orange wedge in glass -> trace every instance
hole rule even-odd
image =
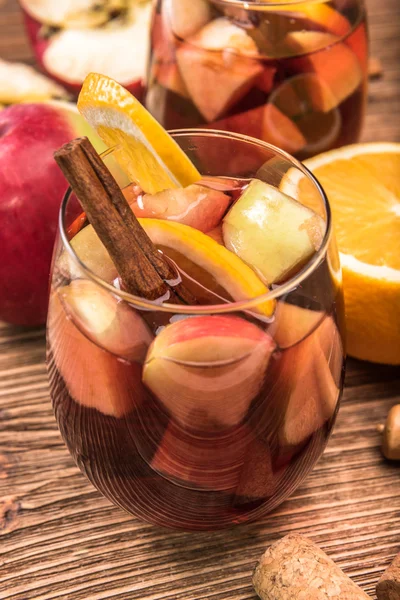
[[[80,112],[108,146],[115,147],[116,158],[129,176],[136,183],[147,193],[154,193],[166,189],[188,186],[201,178],[200,174],[190,160],[173,139],[142,105],[139,101],[117,82],[106,76],[91,72],[84,81],[77,105]]]
[[[334,227],[342,264],[346,311],[347,342],[349,354],[357,358],[381,363],[400,364],[400,143],[370,143],[350,145],[318,155],[306,161],[305,165],[313,172],[322,185],[328,197],[332,211]],[[299,171],[296,175],[293,170],[287,173],[281,184],[282,190],[308,206],[315,209],[315,196],[309,182]]]
[[[196,266],[205,271],[236,301],[247,300],[266,294],[269,290],[254,271],[235,254],[207,235],[192,227],[176,222],[157,219],[139,218],[139,222],[155,245],[166,251],[171,250],[179,254]],[[72,240],[71,245],[82,262],[104,280],[111,282],[117,275],[114,265],[105,248],[90,224],[80,231]],[[253,310],[259,315],[268,317],[272,315],[275,305],[275,301],[265,301],[256,305]],[[63,265],[72,276],[79,276],[79,272],[75,273],[73,263]]]

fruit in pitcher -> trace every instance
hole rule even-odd
[[[203,232],[207,232],[214,228],[218,225],[230,202],[230,198],[222,192],[209,189],[200,185],[192,185],[185,188],[165,190],[152,195],[147,193],[141,196],[130,206],[137,217],[144,217],[169,220],[189,225]]]
[[[0,162],[2,173],[0,180],[0,200],[2,219],[0,234],[1,257],[0,266],[0,319],[19,325],[39,325],[44,323],[46,317],[48,296],[48,280],[60,202],[68,184],[53,159],[53,152],[61,145],[78,136],[88,135],[100,151],[104,146],[72,105],[60,102],[14,105],[0,112]]]
[[[363,76],[360,64],[353,51],[333,34],[307,31],[289,33],[286,37],[285,42],[295,52],[304,55],[293,59],[293,68],[297,71],[316,73],[320,81],[320,87],[312,95],[314,107],[323,112],[327,112],[335,108],[356,90],[362,82]],[[315,52],[322,47],[328,48],[323,52]]]
[[[211,7],[208,0],[170,0],[166,8],[166,14],[170,21],[172,30],[175,35],[183,39],[194,34],[205,25],[211,18]]]
[[[221,17],[213,20],[202,28],[198,33],[190,38],[189,42],[194,45],[202,49],[217,51],[231,50],[243,55],[257,57],[258,53],[257,46],[251,37],[247,34],[245,30],[235,25],[225,18]]]
[[[268,363],[275,346],[271,337],[256,326],[241,318],[221,315],[190,317],[169,325],[158,334],[149,350],[143,372],[143,381],[168,410],[172,418],[184,426],[195,429],[200,429],[210,423],[218,427],[226,427],[237,425],[244,417],[251,402],[260,390]]]
[[[58,289],[58,294],[68,315],[88,338],[101,347],[117,356],[140,363],[144,362],[145,357],[153,337],[146,325],[137,312],[125,303],[119,301],[108,291],[89,280],[81,279],[75,279],[67,286]]]
[[[212,50],[208,51],[194,46],[188,43],[183,43],[176,52],[176,59],[183,80],[194,104],[208,123],[214,121],[244,96],[250,89],[255,81],[261,74],[263,70],[261,63],[256,60],[243,56],[239,56],[229,50],[221,52]]]
[[[325,222],[312,211],[270,185],[253,179],[244,192],[228,212],[223,221],[223,236],[226,247],[234,252],[255,270],[268,284],[281,281],[289,277],[304,264],[321,245],[325,229]]]
[[[267,142],[277,146],[291,153],[295,153],[303,149],[307,142],[304,136],[293,120],[288,117],[273,104],[267,104],[255,108],[245,112],[236,114],[219,120],[211,124],[210,127],[218,129],[231,131],[262,139]]]

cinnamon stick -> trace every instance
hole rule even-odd
[[[162,299],[169,302],[191,304],[196,303],[194,296],[179,280],[179,275],[165,259],[152,242],[136,218],[114,178],[88,139],[84,137],[69,142],[55,152],[54,157],[80,202],[89,220],[112,259],[126,290],[131,293],[152,300]]]

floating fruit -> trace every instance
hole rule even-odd
[[[316,74],[320,83],[314,94],[310,89],[315,107],[324,112],[328,112],[336,107],[354,92],[361,84],[363,80],[363,75],[360,63],[351,48],[339,41],[339,37],[326,33],[307,31],[293,32],[286,36],[285,42],[294,52],[305,55],[292,59],[293,69],[307,73],[311,72]],[[322,52],[314,52],[315,48],[320,48],[324,38],[326,50]]]
[[[119,360],[113,355],[105,351],[83,335],[68,316],[61,302],[57,292],[53,292],[50,298],[48,324],[48,339],[52,358],[49,365],[50,379],[52,370],[52,360],[60,373],[71,396],[78,404],[95,409],[104,414],[120,418],[137,407],[145,398],[147,393],[141,382],[141,365]],[[136,329],[130,332],[135,340]]]
[[[232,23],[224,17],[221,17],[213,20],[202,28],[197,34],[191,37],[188,41],[192,44],[202,49],[207,50],[218,51],[231,50],[239,54],[248,56],[257,57],[258,53],[257,46],[251,37],[247,34],[245,29],[240,28]]]
[[[211,18],[212,13],[210,3],[206,0],[170,0],[166,6],[166,15],[170,22],[173,33],[183,39],[193,35],[207,23]]]
[[[60,298],[68,316],[89,339],[104,349],[122,358],[139,362],[144,362],[148,348],[153,338],[145,323],[134,309],[125,303],[119,301],[108,291],[87,279],[76,279],[66,286],[59,288],[57,292]]]
[[[155,194],[145,194],[132,203],[131,207],[135,215],[139,217],[162,219],[179,222],[195,228],[203,232],[207,232],[216,227],[219,223],[230,203],[230,198],[222,192],[214,190],[198,185],[192,185],[187,187],[161,191]]]
[[[238,55],[230,51],[207,51],[196,47],[189,43],[182,43],[176,53],[176,58],[181,75],[192,100],[195,105],[207,122],[215,121],[227,110],[242,98],[250,89],[257,78],[263,71],[262,64],[257,60]]]
[[[309,209],[270,185],[258,180],[253,180],[229,211],[223,221],[223,234],[225,245],[256,270],[259,275],[269,284],[286,279],[302,266],[315,252],[320,247],[325,229],[325,224],[321,218]]]
[[[332,209],[336,237],[341,259],[346,309],[347,346],[349,354],[360,359],[383,363],[400,364],[400,229],[399,225],[400,205],[400,145],[393,143],[372,143],[351,145],[319,155],[306,161],[305,165],[315,174],[327,194]],[[293,172],[289,180],[283,183],[283,189],[308,206],[313,204],[314,198],[306,177],[300,173]]]
[[[291,153],[295,153],[303,149],[306,144],[306,139],[295,123],[272,104],[267,104],[242,113],[236,114],[217,121],[210,125],[212,128],[231,131],[258,138],[277,146]]]
[[[239,317],[220,315],[189,317],[169,325],[158,334],[149,350],[143,372],[143,381],[167,408],[172,418],[184,426],[195,429],[201,429],[211,425],[228,427],[239,424],[249,408],[250,403],[260,390],[270,358],[275,346],[272,338],[258,327]]]
[[[168,248],[176,252],[207,272],[208,276],[214,278],[223,289],[236,301],[250,299],[266,294],[268,289],[250,267],[245,264],[240,258],[207,235],[189,226],[175,222],[156,219],[140,219],[139,222],[155,245],[163,248],[168,255]],[[117,275],[115,267],[105,248],[90,224],[76,235],[71,244],[82,263],[98,276],[111,283]],[[73,261],[64,254],[60,269],[65,269],[69,276],[80,277],[80,271]],[[274,301],[265,301],[257,305],[255,309],[260,315],[271,316],[275,305]]]
[[[321,310],[312,310],[304,308],[282,301],[277,301],[274,319],[268,330],[280,349],[289,348],[302,340],[310,334],[321,322],[324,318],[324,312]]]
[[[153,193],[166,189],[190,185],[201,179],[200,175],[189,159],[172,138],[150,114],[126,89],[110,78],[92,72],[85,80],[78,101],[78,109],[109,147],[119,146],[114,152],[131,179],[146,192]]]

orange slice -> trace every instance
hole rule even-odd
[[[130,178],[148,193],[154,193],[166,189],[188,186],[201,178],[200,174],[180,147],[133,95],[111,78],[91,72],[85,79],[78,100],[78,109],[103,140],[109,147],[116,146],[116,157]]]
[[[326,192],[332,209],[334,226],[342,263],[345,300],[348,350],[351,355],[361,359],[383,363],[400,364],[400,143],[371,143],[351,145],[327,152],[305,161],[305,165],[316,175]],[[292,171],[282,184],[283,190],[308,206],[312,207],[316,200],[309,182],[299,171],[297,177]]]
[[[190,226],[176,222],[157,219],[139,218],[138,220],[155,245],[177,252],[212,276],[229,294],[236,301],[246,300],[266,294],[269,290],[252,269],[248,266],[235,254],[204,233]],[[111,282],[117,275],[115,268],[105,248],[90,224],[80,231],[71,242],[76,253],[82,262],[90,269],[105,280]],[[268,317],[273,314],[275,301],[264,301],[254,309],[258,313]],[[79,277],[79,270],[65,257],[64,269],[68,271],[69,276]]]

